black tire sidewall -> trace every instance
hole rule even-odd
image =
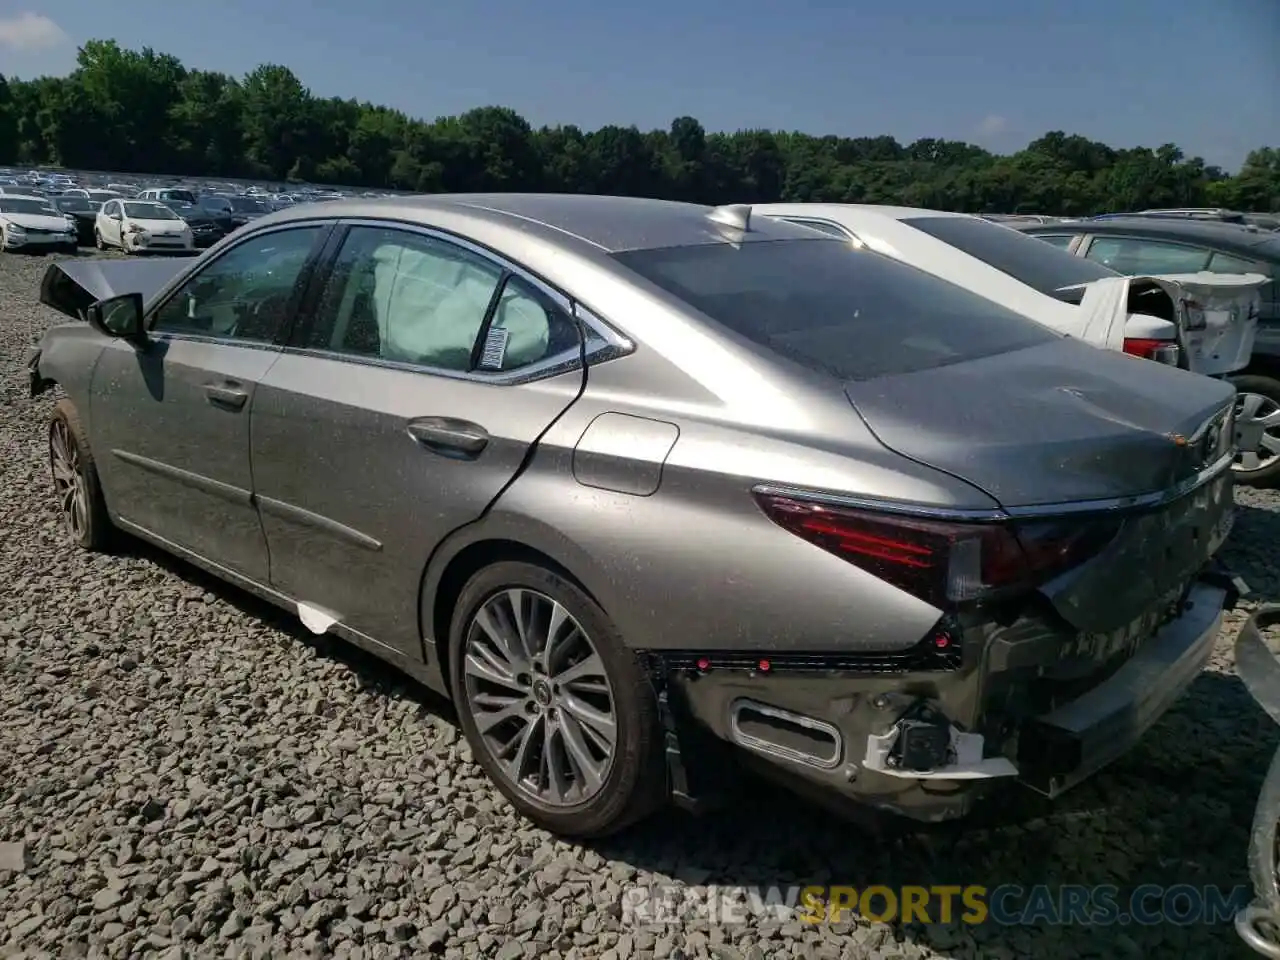
[[[489,566],[474,575],[460,593],[449,631],[450,685],[460,722],[475,760],[521,814],[553,833],[585,839],[614,833],[652,811],[667,795],[661,733],[655,695],[641,660],[624,643],[618,631],[601,608],[572,580],[542,566],[509,560]],[[618,731],[614,759],[604,786],[593,798],[578,806],[558,809],[546,807],[509,782],[484,743],[468,707],[463,673],[465,640],[475,613],[492,595],[508,588],[524,588],[543,593],[560,603],[585,631],[605,665],[613,691],[614,710]]]
[[[1264,374],[1242,374],[1229,376],[1227,379],[1236,387],[1238,393],[1251,393],[1266,396],[1280,406],[1280,380]],[[1250,473],[1235,472],[1236,482],[1242,486],[1270,486],[1280,480],[1280,458],[1264,468]]]

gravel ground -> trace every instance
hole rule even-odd
[[[304,631],[284,614],[143,547],[115,557],[88,557],[63,546],[49,493],[44,431],[51,400],[28,400],[21,359],[31,335],[54,319],[34,298],[47,258],[2,254],[0,264],[0,640],[0,955],[248,957],[252,956],[641,958],[922,957],[1249,957],[1228,926],[1033,927],[860,924],[828,929],[765,920],[725,928],[695,921],[659,928],[624,924],[619,902],[629,885],[938,883],[1243,884],[1248,821],[1267,760],[1280,737],[1233,675],[1227,640],[1184,701],[1123,762],[1050,806],[1017,792],[973,824],[879,839],[761,786],[728,809],[697,820],[672,811],[618,839],[589,848],[562,843],[524,824],[482,777],[443,704],[374,662]],[[1258,600],[1280,600],[1280,495],[1239,491],[1242,508],[1227,558],[1249,581]]]

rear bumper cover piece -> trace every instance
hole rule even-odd
[[[851,801],[929,822],[964,816],[993,780],[1014,778],[1038,792],[1054,797],[1121,756],[1174,704],[1204,666],[1220,633],[1224,611],[1235,605],[1241,584],[1220,573],[1205,573],[1192,584],[1179,615],[1158,630],[1114,672],[1069,701],[1036,716],[996,715],[998,709],[982,700],[989,681],[981,658],[954,665],[903,663],[906,669],[863,672],[849,663],[804,662],[787,669],[787,658],[770,662],[744,654],[739,664],[714,661],[666,656],[662,661],[666,682],[684,722],[736,747],[741,758],[798,790],[826,800]],[[945,718],[966,717],[971,723],[951,722]]]
[[[1242,940],[1258,954],[1267,957],[1280,957],[1280,941],[1275,934],[1280,928],[1280,879],[1277,875],[1277,832],[1280,819],[1280,750],[1273,757],[1259,794],[1253,820],[1248,853],[1249,870],[1254,892],[1254,902],[1237,915],[1235,925]],[[1280,603],[1261,607],[1246,621],[1235,642],[1235,662],[1237,674],[1261,709],[1276,723],[1280,725],[1280,650],[1273,650],[1264,635],[1265,630],[1280,625]]]

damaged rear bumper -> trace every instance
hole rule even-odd
[[[1235,605],[1239,583],[1219,574],[1205,574],[1192,585],[1177,617],[1160,627],[1103,680],[1039,713],[1009,707],[1020,697],[1021,673],[995,677],[1002,668],[990,649],[965,652],[964,662],[951,669],[888,669],[872,674],[814,661],[793,663],[788,659],[719,663],[707,659],[665,659],[667,685],[680,718],[734,746],[754,766],[820,798],[851,801],[929,822],[964,816],[992,783],[1015,781],[1054,797],[1122,755],[1171,707],[1200,672],[1220,632],[1224,611]]]

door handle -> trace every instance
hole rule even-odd
[[[229,384],[206,384],[204,390],[207,398],[211,404],[234,410],[239,410],[243,408],[248,398],[248,392],[242,388]]]
[[[447,456],[473,458],[479,455],[487,445],[490,437],[484,428],[470,421],[444,417],[435,417],[416,420],[409,423],[406,429],[409,435],[416,441],[433,452]]]

